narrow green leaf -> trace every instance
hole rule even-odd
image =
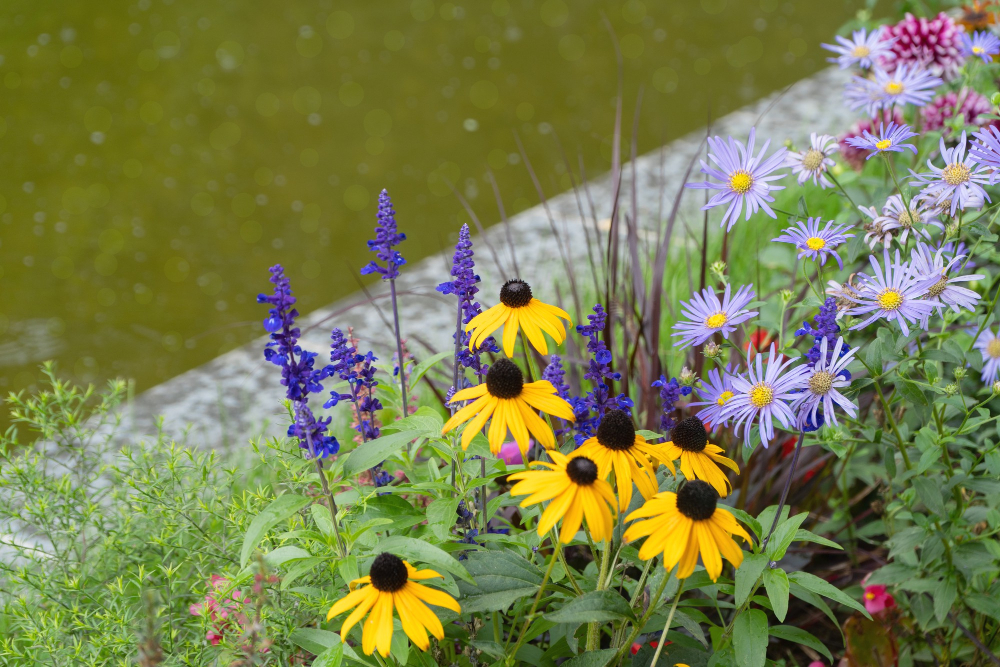
[[[475,583],[466,568],[455,558],[438,547],[425,541],[398,535],[380,541],[378,546],[380,550],[425,563],[433,569],[446,571],[470,583]]]
[[[957,595],[957,589],[954,581],[946,579],[938,583],[932,596],[935,616],[939,622],[943,623],[955,602]]]
[[[421,430],[408,430],[381,437],[363,444],[349,454],[344,465],[344,476],[352,475],[371,468],[385,460],[406,446],[414,439],[425,432]]]
[[[410,371],[409,384],[413,388],[419,381],[435,364],[444,359],[453,356],[453,351],[445,351],[436,354],[422,361]]]
[[[246,566],[253,551],[264,537],[268,531],[280,522],[292,516],[312,502],[309,498],[293,494],[285,494],[275,499],[254,518],[246,532],[242,546],[240,558],[241,568]]]
[[[807,590],[825,597],[862,613],[866,618],[871,619],[870,615],[861,603],[849,596],[828,582],[812,574],[799,570],[788,575],[789,581],[797,583]]]
[[[789,584],[787,576],[783,570],[766,568],[763,573],[763,582],[776,617],[779,622],[784,622],[787,613],[789,594]]]
[[[769,634],[777,638],[807,646],[820,653],[832,663],[834,662],[833,656],[829,649],[817,638],[807,631],[796,627],[783,625],[780,625],[769,628]]]
[[[808,512],[803,512],[780,523],[776,529],[771,539],[768,543],[766,551],[771,560],[780,561],[784,556],[787,550],[794,538],[800,526],[808,516]]]
[[[768,640],[768,623],[766,613],[757,609],[752,609],[744,612],[737,617],[734,624],[733,642],[739,667],[764,667],[766,663],[766,651]]]
[[[564,663],[562,667],[605,667],[611,660],[618,651],[615,649],[602,649],[604,650],[588,651]]]
[[[742,605],[750,595],[758,579],[769,561],[767,556],[763,554],[753,554],[746,556],[736,572],[735,587],[735,604],[738,606]]]
[[[271,567],[280,567],[289,562],[310,558],[313,555],[300,547],[290,545],[280,547],[264,555],[264,560],[267,565]]]

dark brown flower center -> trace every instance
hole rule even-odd
[[[408,580],[408,571],[403,561],[398,556],[384,552],[375,557],[370,570],[371,584],[378,590],[382,592],[395,592],[403,588]]]
[[[708,442],[707,435],[704,424],[697,416],[692,416],[681,421],[675,426],[672,432],[671,437],[672,442],[685,451],[690,452],[700,452],[704,450]]]
[[[486,378],[487,390],[491,396],[504,399],[510,399],[518,397],[522,391],[524,382],[522,373],[519,367],[507,358],[498,359],[489,369]]]
[[[513,279],[507,281],[502,287],[500,291],[500,302],[511,308],[518,308],[526,306],[531,302],[533,296],[530,286],[525,282],[519,279]]]
[[[571,459],[568,463],[566,469],[567,474],[575,484],[583,486],[588,486],[592,484],[596,481],[598,474],[598,469],[595,463],[590,459],[582,456],[578,456]]]
[[[685,516],[694,521],[703,521],[711,518],[714,513],[719,496],[713,487],[706,482],[699,480],[690,480],[677,492],[677,508]]]
[[[598,442],[604,447],[617,451],[627,450],[633,446],[636,437],[635,428],[631,417],[621,409],[615,409],[607,412],[601,420],[596,435]]]

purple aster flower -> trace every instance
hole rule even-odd
[[[383,189],[379,196],[379,206],[377,215],[376,238],[368,241],[368,247],[370,251],[376,252],[376,257],[384,263],[384,267],[373,261],[361,269],[361,275],[376,273],[381,275],[383,280],[392,280],[399,276],[398,267],[407,262],[394,247],[406,239],[406,235],[398,232],[394,209],[387,191]]]
[[[983,200],[992,201],[982,186],[989,183],[993,179],[982,164],[978,164],[972,155],[966,156],[966,133],[963,132],[959,143],[951,148],[947,148],[944,139],[940,139],[940,152],[946,166],[938,168],[928,159],[927,164],[932,172],[917,174],[911,170],[912,184],[924,186],[920,196],[936,205],[950,200],[950,215],[954,216],[957,209],[975,208],[982,207]]]
[[[874,80],[856,76],[847,85],[845,96],[850,107],[854,110],[865,109],[873,118],[880,109],[889,109],[898,105],[911,104],[919,107],[928,103],[933,96],[935,88],[943,83],[941,79],[916,64],[901,64],[891,73],[877,67],[873,69]]]
[[[878,154],[886,152],[903,152],[903,148],[909,148],[916,156],[917,150],[913,144],[903,143],[908,139],[919,135],[911,131],[908,125],[898,125],[891,121],[887,128],[883,122],[880,126],[878,135],[874,135],[867,130],[863,130],[863,136],[848,137],[846,140],[848,144],[858,149],[871,151],[866,160]]]
[[[696,416],[712,428],[725,427],[729,419],[722,415],[728,403],[734,395],[732,380],[735,375],[728,364],[721,373],[718,369],[709,369],[708,374],[708,380],[701,383],[698,389],[698,397],[702,400],[689,402],[689,407],[706,406],[697,412]]]
[[[734,429],[738,432],[742,426],[744,441],[749,441],[751,430],[755,422],[759,425],[759,432],[762,444],[766,449],[774,437],[774,421],[777,420],[785,429],[794,428],[796,416],[789,404],[806,385],[805,378],[809,370],[805,365],[788,368],[797,360],[789,359],[782,361],[776,350],[776,346],[772,342],[766,370],[763,365],[763,355],[758,353],[748,367],[746,377],[735,376],[731,379],[735,394],[726,404],[721,416],[734,419]]]
[[[687,188],[719,190],[701,210],[706,210],[723,205],[727,206],[721,225],[730,231],[746,207],[745,220],[762,208],[772,219],[777,217],[767,203],[775,200],[768,194],[773,190],[784,189],[784,186],[771,185],[770,182],[784,178],[785,173],[770,175],[784,164],[787,148],[780,148],[768,158],[763,159],[771,140],[766,141],[758,154],[754,157],[755,128],[751,128],[746,146],[730,137],[725,141],[720,137],[708,137],[709,151],[708,157],[718,168],[709,166],[705,161],[701,160],[701,172],[719,182],[709,180],[685,183]]]
[[[926,244],[918,242],[911,254],[911,266],[914,274],[931,277],[936,281],[927,290],[924,299],[937,305],[939,313],[947,306],[957,313],[963,308],[974,312],[981,298],[978,293],[970,289],[957,285],[957,283],[981,280],[986,276],[976,274],[948,277],[948,271],[960,264],[965,255],[956,255],[947,260],[942,249],[935,251]],[[922,326],[926,329],[926,321]]]
[[[673,417],[675,403],[683,396],[687,396],[691,394],[692,388],[688,386],[681,386],[676,378],[672,378],[668,381],[664,375],[661,375],[659,379],[653,382],[651,386],[660,388],[659,394],[661,399],[661,405],[660,428],[663,433],[669,433],[674,427],[677,424]]]
[[[862,206],[857,207],[873,221],[863,226],[866,232],[865,241],[872,250],[880,242],[887,247],[895,236],[901,245],[905,245],[910,232],[925,239],[930,239],[930,232],[922,226],[933,226],[943,230],[945,226],[938,220],[936,208],[927,206],[924,199],[910,200],[908,212],[900,195],[896,194],[888,198],[880,215],[874,207],[866,208]]]
[[[847,224],[839,225],[831,220],[820,230],[821,218],[808,218],[807,222],[797,221],[794,226],[783,230],[782,234],[771,241],[793,244],[799,251],[798,258],[808,257],[824,266],[827,259],[831,254],[836,260],[839,267],[843,270],[843,261],[835,249],[855,234],[843,234],[844,230],[849,228]]]
[[[865,69],[871,68],[882,58],[891,55],[891,47],[897,38],[884,38],[884,27],[879,27],[869,34],[863,28],[853,32],[850,39],[837,35],[834,39],[839,43],[835,45],[822,44],[823,48],[838,54],[836,58],[828,58],[828,62],[837,62],[842,70],[855,65]]]
[[[1000,338],[989,328],[983,330],[974,343],[974,348],[979,350],[982,354],[983,364],[981,379],[983,383],[991,385],[998,380],[998,376],[1000,376]]]
[[[858,348],[845,350],[846,343],[838,336],[832,350],[828,350],[828,341],[825,337],[820,340],[819,358],[811,367],[805,378],[806,389],[793,400],[792,407],[797,413],[799,427],[803,428],[811,424],[818,426],[823,419],[833,426],[837,426],[835,406],[839,406],[853,419],[857,414],[857,406],[841,393],[840,389],[849,387],[851,377],[846,367],[852,360]]]
[[[749,311],[744,308],[756,297],[752,285],[743,286],[731,298],[731,285],[726,284],[722,303],[718,299],[713,288],[705,288],[701,293],[695,292],[689,302],[681,302],[683,315],[691,321],[676,323],[673,328],[679,331],[671,335],[682,337],[681,348],[694,344],[699,346],[718,332],[727,340],[729,334],[736,329],[737,325],[757,315],[759,311]]]
[[[257,302],[271,304],[268,318],[264,320],[264,327],[270,334],[270,341],[265,345],[264,358],[282,368],[281,384],[286,387],[286,397],[292,402],[293,420],[288,429],[288,436],[297,438],[300,447],[319,458],[324,458],[339,451],[339,443],[327,430],[332,418],[316,419],[308,405],[309,394],[323,391],[322,382],[332,372],[329,367],[314,369],[316,354],[304,350],[299,346],[300,329],[294,325],[299,312],[293,307],[296,301],[292,295],[289,279],[285,276],[282,265],[275,265],[269,269],[274,290],[271,295],[259,294]]]
[[[921,298],[936,279],[916,275],[908,264],[900,262],[900,254],[897,249],[894,263],[890,260],[889,250],[884,250],[884,272],[875,256],[871,254],[869,261],[875,276],[865,276],[861,281],[859,290],[854,296],[844,295],[855,304],[846,314],[859,316],[871,313],[867,318],[851,327],[851,330],[863,329],[877,319],[896,320],[905,336],[909,333],[908,322],[922,322],[933,310],[935,305]]]
[[[1000,40],[992,33],[988,31],[977,31],[970,36],[966,33],[961,33],[959,48],[962,55],[967,58],[972,57],[980,57],[984,63],[988,63],[992,62],[992,56],[1000,54]]]
[[[839,150],[839,144],[837,138],[829,135],[810,134],[810,146],[807,150],[800,152],[788,152],[785,166],[792,167],[792,174],[797,176],[798,185],[802,185],[811,178],[814,184],[818,184],[822,188],[830,188],[834,185],[826,176],[827,170],[835,165],[835,161],[828,156]]]
[[[975,141],[970,148],[970,156],[984,167],[989,168],[990,178],[990,185],[994,184],[998,173],[1000,173],[1000,132],[995,125],[988,125],[972,135]]]

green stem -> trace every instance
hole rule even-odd
[[[664,646],[667,634],[671,625],[684,585],[684,580],[682,579],[673,600],[664,628],[661,634],[658,646],[649,667],[655,667]]]
[[[567,577],[576,593],[579,595],[583,595],[583,591],[577,583],[569,565],[565,558],[564,552],[560,548],[558,555],[560,562],[563,566],[566,573]]]
[[[889,423],[897,442],[897,445],[906,469],[911,471],[912,467],[904,442],[892,413],[892,407],[886,400],[883,392],[877,378],[881,373],[876,374],[873,369],[869,367],[865,361],[859,358],[868,371],[871,377],[878,396],[885,411],[886,418]]]
[[[664,576],[651,600],[646,612],[633,627],[633,631],[625,642],[623,643],[611,664],[617,663],[642,631],[646,623],[656,610],[660,599],[670,578],[670,571],[664,573]]]
[[[514,647],[507,655],[506,661],[508,665],[512,665],[516,655],[527,634],[530,624],[534,617],[555,563],[558,559],[556,553],[562,549],[557,532],[553,531],[554,539],[554,551],[550,559],[537,593]]]
[[[899,193],[904,206],[904,211],[910,212],[910,205],[898,181],[893,167],[887,153],[883,152],[881,154],[885,162],[896,188]]]
[[[856,211],[858,207],[854,201],[832,173],[832,172],[827,171],[826,174],[834,183],[841,192],[848,200]]]
[[[603,590],[605,587],[605,582],[610,562],[610,553],[613,545],[605,541],[602,555],[600,568],[596,586],[596,590]],[[587,650],[591,651],[599,649],[599,623],[595,622],[591,622],[588,627],[587,644]]]

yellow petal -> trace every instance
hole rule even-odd
[[[344,597],[335,603],[330,609],[327,616],[327,620],[331,619],[347,610],[355,607],[366,599],[372,589],[371,587],[364,587],[349,593]]]
[[[576,534],[580,529],[583,517],[583,505],[582,498],[588,489],[582,488],[577,491],[575,502],[571,503],[564,514],[562,521],[562,528],[560,534],[560,542],[567,544],[572,541]],[[599,527],[592,527],[592,535],[595,540],[602,541],[610,536],[598,535],[595,529]]]
[[[485,382],[478,385],[460,390],[455,393],[449,403],[454,403],[479,397],[485,395],[487,392],[487,387]]]
[[[540,518],[538,526],[538,534],[542,537],[551,530],[556,523],[565,513],[570,505],[574,500],[576,493],[576,486],[570,486],[564,493],[551,501],[548,506],[543,512]]]
[[[518,309],[509,309],[509,313],[504,324],[504,328],[502,342],[503,350],[507,357],[513,358],[514,354],[515,346],[519,323],[518,313]]]
[[[364,589],[368,594],[349,616],[344,621],[341,628],[341,637],[343,641],[346,641],[350,631],[371,609],[379,597],[379,592],[373,587],[370,586]],[[328,614],[328,621],[330,617]]]
[[[471,403],[455,412],[442,427],[442,435],[447,433],[462,423],[472,418],[475,414],[479,413],[492,397],[488,395],[484,395]]]
[[[541,411],[568,421],[575,421],[575,416],[571,405],[559,396],[552,394],[546,394],[536,391],[531,388],[531,384],[525,384],[520,397],[531,406]]]
[[[409,595],[405,588],[393,593],[393,603],[399,616],[403,630],[415,646],[425,651],[429,648],[430,643],[425,628],[419,620],[419,615],[413,607],[414,604],[421,604]]]
[[[435,578],[443,578],[443,576],[435,571],[430,569],[418,570],[407,561],[403,561],[408,571],[408,579],[415,580],[425,580]]]
[[[712,580],[716,581],[721,573],[722,569],[722,562],[720,552],[716,544],[712,531],[708,528],[707,521],[696,521],[693,526],[694,532],[697,537],[702,560],[706,570]]]
[[[546,422],[539,417],[525,401],[519,397],[514,400],[521,415],[526,427],[539,443],[546,449],[552,449],[555,445],[555,439],[554,434]]]
[[[506,400],[506,410],[505,414],[507,425],[517,444],[525,461],[527,458],[527,453],[529,446],[529,433],[520,408],[523,403],[519,398]]]
[[[678,562],[677,578],[682,579],[689,577],[693,572],[697,562],[698,549],[699,545],[698,541],[695,537],[692,530],[688,538],[684,544],[684,551]]]
[[[554,315],[567,321],[572,325],[572,321],[568,313],[562,309],[556,306],[542,302],[537,299],[532,299],[530,306],[531,305],[538,308],[546,310]]]
[[[488,439],[491,453],[498,455],[507,436],[507,414],[509,399],[499,399],[497,406],[493,414],[488,433]]]
[[[518,322],[522,331],[524,331],[530,343],[537,351],[543,355],[548,355],[547,345],[543,334],[536,322],[531,316],[530,308],[522,308],[518,310]]]
[[[486,422],[493,414],[498,404],[498,399],[488,395],[488,400],[480,411],[466,426],[462,434],[461,445],[465,451],[477,433],[481,432]]]
[[[461,612],[459,603],[450,595],[444,591],[413,583],[406,585],[405,589],[421,600],[432,605],[449,609],[457,613]]]

